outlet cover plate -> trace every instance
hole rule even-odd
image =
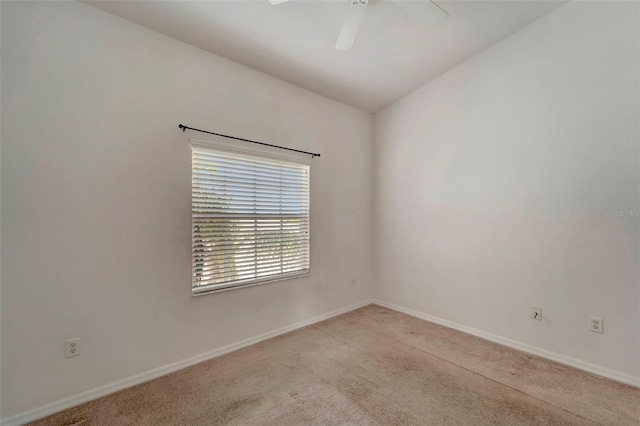
[[[591,316],[589,317],[590,323],[590,331],[602,334],[604,331],[604,319],[600,317]]]
[[[79,338],[73,338],[65,341],[65,358],[75,357],[80,355],[80,348],[81,350],[80,343],[81,339]]]

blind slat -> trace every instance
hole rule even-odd
[[[262,272],[281,270],[285,268],[301,268],[306,264],[305,260],[301,259],[294,262],[288,262],[284,263],[277,261],[267,262],[263,262],[256,265],[233,265],[233,274],[237,276],[245,275],[252,272],[257,275],[258,275]],[[219,264],[215,268],[202,272],[196,272],[196,278],[200,278],[199,281],[211,279],[215,279],[216,276],[225,275],[229,276],[230,266],[229,264]]]
[[[268,172],[255,168],[248,168],[244,169],[223,167],[217,165],[214,167],[192,167],[192,176],[207,178],[210,176],[214,176],[232,178],[238,177],[264,180],[280,182],[293,182],[297,183],[304,182],[306,177],[306,173],[285,173],[277,171],[273,172]]]
[[[281,188],[269,189],[264,188],[259,191],[251,187],[247,188],[239,186],[230,185],[226,186],[218,183],[214,183],[205,188],[192,188],[192,195],[198,195],[202,194],[207,195],[213,195],[218,196],[222,194],[231,192],[236,197],[275,197],[298,197],[307,198],[307,191],[299,190],[291,191],[285,190]]]
[[[306,185],[291,183],[285,183],[256,180],[249,179],[235,178],[228,177],[223,179],[215,179],[213,176],[210,178],[199,177],[192,179],[194,189],[200,187],[206,189],[215,183],[220,186],[233,186],[243,188],[251,188],[255,190],[259,190],[263,188],[270,189],[276,189],[279,191],[297,192],[302,193],[307,189]]]
[[[215,163],[218,164],[224,164],[248,167],[253,167],[254,164],[259,164],[261,168],[266,169],[300,170],[304,166],[302,165],[286,162],[272,161],[262,158],[255,161],[250,158],[241,159],[238,163],[238,156],[232,154],[219,152],[212,149],[200,149],[192,147],[193,159],[204,159],[209,164]]]
[[[259,242],[271,240],[284,241],[294,239],[306,238],[306,231],[300,231],[284,234],[275,230],[258,235],[249,231],[237,232],[215,232],[204,234],[198,234],[194,236],[193,243],[203,245],[213,243],[217,241],[227,241],[229,237],[242,241],[245,239],[254,242],[258,241]]]
[[[258,268],[270,263],[279,264],[290,264],[306,262],[306,253],[296,253],[284,257],[272,258],[265,258],[258,256],[248,254],[241,258],[237,258],[232,254],[222,258],[206,259],[202,259],[203,266],[198,266],[197,271],[200,272],[207,272],[226,265],[235,265],[239,267],[243,267]]]
[[[298,256],[285,259],[277,258],[262,258],[257,261],[251,262],[248,258],[243,261],[237,261],[234,259],[227,259],[223,261],[210,261],[202,263],[204,266],[196,268],[196,273],[210,275],[212,271],[226,270],[230,265],[235,266],[234,272],[240,272],[247,269],[255,269],[260,270],[275,265],[280,265],[291,266],[299,264],[304,264],[306,260],[305,256]]]
[[[274,250],[280,246],[289,248],[292,245],[300,246],[307,239],[306,236],[302,237],[292,238],[284,240],[274,239],[269,241],[265,240],[261,242],[248,241],[244,243],[239,243],[222,241],[218,244],[207,247],[203,247],[201,243],[193,243],[192,245],[194,257],[201,253],[205,253],[209,254],[219,252],[225,250],[231,250],[235,249],[240,250],[244,250],[248,247],[255,247],[265,249],[265,250],[270,248]]]
[[[208,235],[220,233],[235,233],[238,235],[246,235],[253,232],[255,227],[250,225],[239,227],[241,226],[226,227],[224,226],[207,228],[203,227],[198,227],[192,231],[194,239],[197,238],[206,238]],[[286,231],[291,234],[301,233],[300,234],[306,233],[306,224],[286,227],[277,226],[269,227],[261,227],[258,229],[266,233],[267,232],[277,232]]]
[[[255,278],[243,279],[230,279],[226,281],[216,280],[211,280],[199,282],[193,286],[194,292],[199,292],[199,287],[206,286],[213,289],[218,288],[230,288],[238,286],[239,287],[244,286],[248,284],[280,279],[280,277],[296,277],[296,276],[308,274],[309,268],[304,269],[294,269],[296,270],[286,269],[281,273],[277,271],[272,271],[266,272]]]

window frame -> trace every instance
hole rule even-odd
[[[194,227],[193,198],[191,200],[191,233],[192,237],[191,246],[191,290],[194,297],[261,285],[269,283],[306,277],[311,274],[311,247],[312,243],[311,228],[311,156],[304,154],[280,150],[276,148],[265,146],[245,146],[235,142],[227,140],[221,137],[213,136],[211,140],[190,139],[191,187],[192,197],[193,197],[193,148],[207,149],[224,153],[243,155],[265,160],[286,162],[308,167],[307,208],[308,206],[307,221],[308,266],[305,270],[288,272],[260,278],[254,278],[232,281],[227,284],[223,283],[218,287],[210,288],[216,284],[194,286],[195,256],[194,245]]]

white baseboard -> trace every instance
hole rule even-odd
[[[86,391],[71,396],[23,413],[1,420],[0,425],[5,426],[18,426],[75,406],[142,383],[207,360],[221,356],[228,353],[303,327],[310,325],[373,303],[371,299],[305,320],[225,346],[176,362],[163,366]]]
[[[71,396],[43,406],[2,420],[0,424],[4,426],[18,426],[121,390],[142,383],[207,360],[221,356],[228,353],[277,336],[371,304],[371,303],[454,329],[512,348],[548,359],[630,385],[640,387],[640,378],[532,346],[507,338],[436,317],[401,306],[379,300],[367,300],[362,302],[302,321],[250,338],[179,361],[132,376],[83,392]]]
[[[373,300],[372,302],[377,305],[384,307],[453,329],[460,331],[518,350],[544,358],[582,370],[629,385],[640,387],[640,377],[630,375],[560,354],[536,347],[514,340],[436,317],[401,306],[380,300]]]

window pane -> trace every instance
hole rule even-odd
[[[193,283],[194,291],[206,286],[207,291],[245,285],[260,281],[307,273],[309,269],[309,166],[230,153],[192,146],[192,217]]]

